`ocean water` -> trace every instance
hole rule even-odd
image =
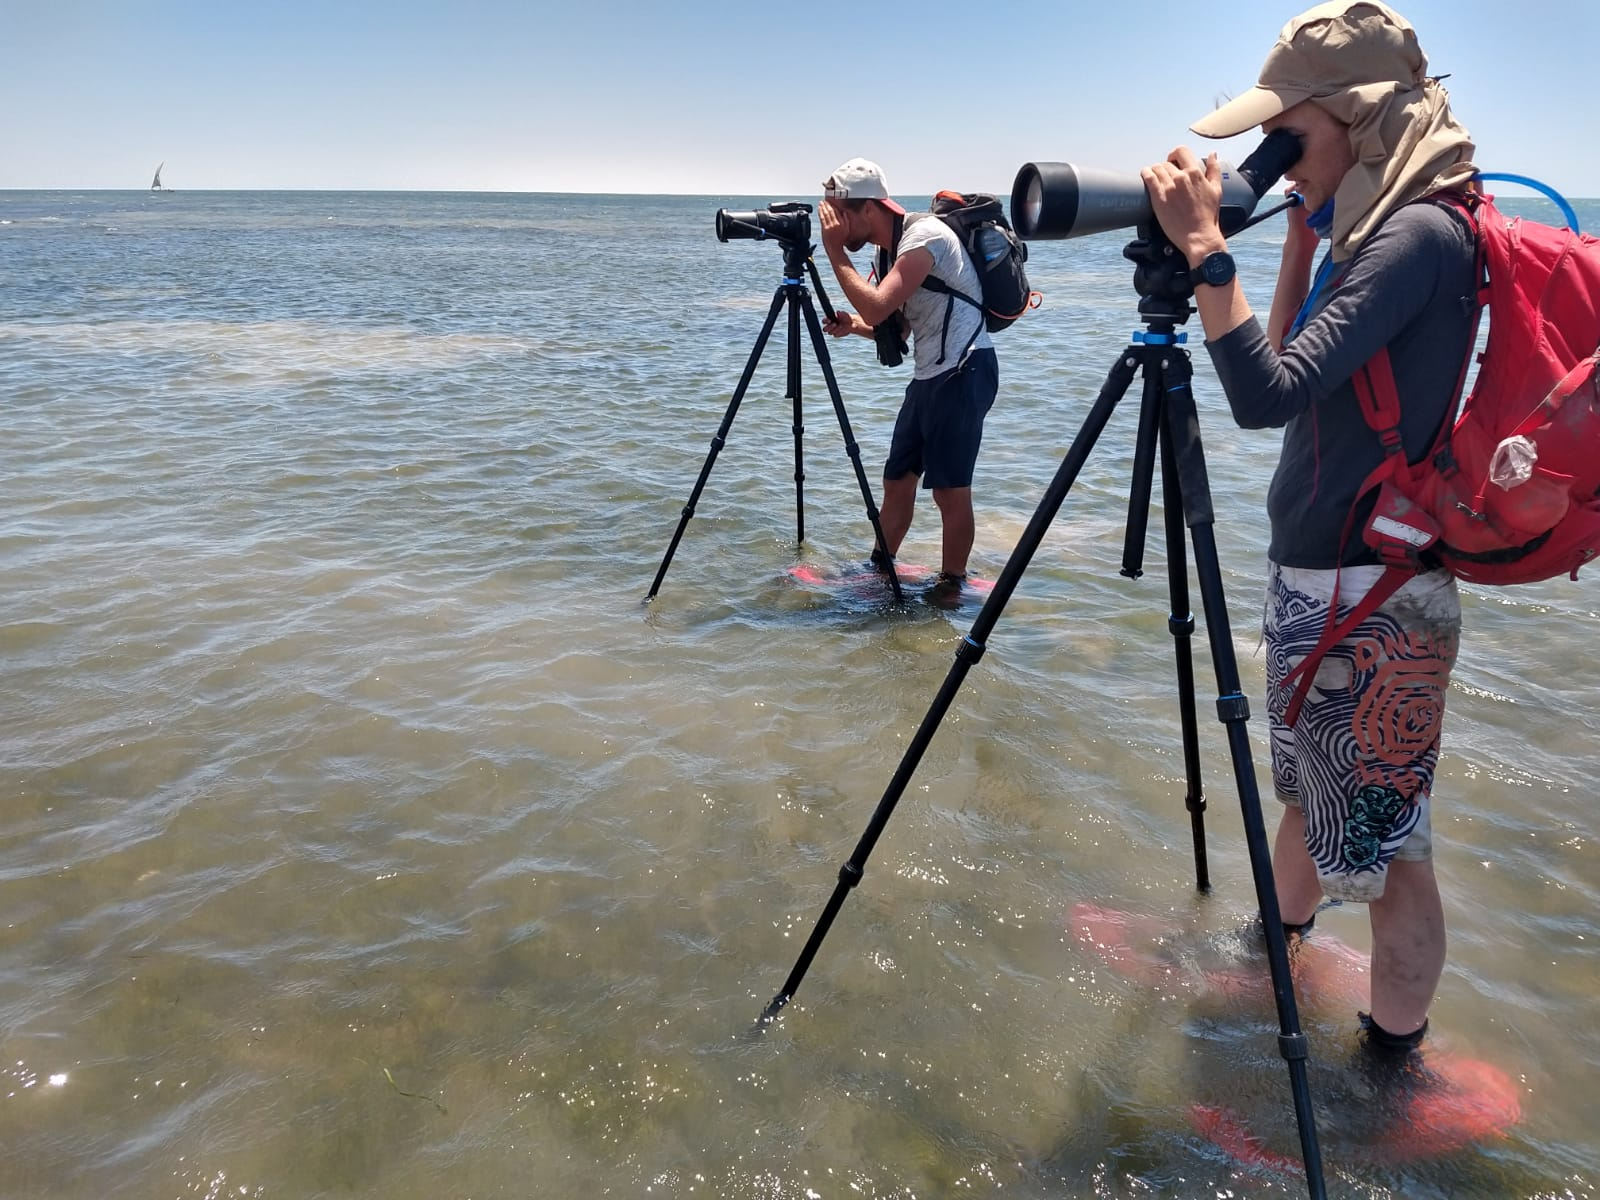
[[[1137,395],[1118,410],[952,704],[792,1003],[762,1036],[751,1023],[783,983],[977,614],[797,586],[786,567],[859,562],[871,530],[812,347],[801,347],[805,503],[800,507],[780,322],[654,601],[643,604],[783,274],[776,245],[715,241],[713,211],[787,198],[182,192],[0,194],[0,1197],[989,1196],[1177,1197],[1305,1194],[1294,1174],[1241,1167],[1195,1129],[1194,1105],[1227,1105],[1278,1154],[1297,1153],[1287,1078],[1264,989],[1206,987],[1185,947],[1238,954],[1238,977],[1266,978],[1237,935],[1255,907],[1241,813],[1204,638],[1195,642],[1211,892],[1196,891],[1158,504],[1139,581],[1120,576]],[[1600,1057],[1600,852],[1593,831],[1600,730],[1591,671],[1600,615],[1589,578],[1503,591],[1464,588],[1465,641],[1451,694],[1434,816],[1452,947],[1433,1019],[1436,1049],[1504,1070],[1522,1111],[1510,1132],[1435,1158],[1384,1160],[1339,1111],[1355,1036],[1352,1003],[1302,999],[1329,1195],[1358,1197],[1595,1197],[1600,1133],[1589,1105]],[[978,468],[976,570],[997,576],[1138,320],[1121,234],[1035,246],[1030,271],[1045,304],[998,340],[1003,381]],[[1233,428],[1193,322],[1196,380],[1234,652],[1252,705],[1254,771],[1267,787],[1259,626],[1267,486],[1278,436]],[[857,341],[828,347],[874,489],[904,378]],[[1169,931],[1174,968],[1154,981],[1121,974],[1072,934],[1073,906],[1112,905]],[[1279,237],[1272,222],[1236,240],[1248,291],[1264,310]],[[1317,934],[1366,949],[1364,913],[1330,910]],[[934,561],[939,525],[925,499],[903,557]]]

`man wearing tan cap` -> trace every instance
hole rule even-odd
[[[1185,146],[1142,173],[1162,229],[1188,258],[1209,351],[1239,426],[1284,429],[1280,459],[1269,490],[1268,703],[1274,788],[1285,809],[1273,850],[1278,902],[1287,930],[1304,934],[1324,896],[1367,904],[1372,933],[1371,1012],[1358,1014],[1372,1061],[1409,1068],[1415,1062],[1445,958],[1445,921],[1431,857],[1430,799],[1447,687],[1458,643],[1460,612],[1454,579],[1443,569],[1418,574],[1323,659],[1296,724],[1286,724],[1284,677],[1317,641],[1335,599],[1341,611],[1355,605],[1384,570],[1360,535],[1374,503],[1360,487],[1385,450],[1361,414],[1351,377],[1386,347],[1401,398],[1403,450],[1413,463],[1426,454],[1449,413],[1471,339],[1475,239],[1457,212],[1424,198],[1466,187],[1474,174],[1470,136],[1456,121],[1410,25],[1389,7],[1369,0],[1337,0],[1310,9],[1285,25],[1254,87],[1193,124],[1207,138],[1286,128],[1301,139],[1303,155],[1287,174],[1305,205],[1291,211],[1268,326],[1263,329],[1247,305],[1218,223],[1220,173],[1215,154],[1201,160]],[[1320,240],[1329,247],[1314,277],[1312,267]]]
[[[930,490],[941,515],[942,567],[926,598],[948,608],[959,603],[975,534],[971,486],[985,418],[998,393],[998,365],[979,301],[958,298],[982,296],[979,275],[956,234],[933,214],[908,214],[889,194],[881,166],[856,157],[838,166],[825,183],[820,209],[821,241],[843,293],[856,312],[842,311],[824,327],[835,336],[888,334],[899,350],[904,329],[911,335],[915,367],[896,421],[884,472],[881,524],[890,557],[895,556],[911,525],[919,485]],[[879,248],[880,278],[872,283],[858,273],[849,255],[870,244]],[[937,291],[924,286],[932,279],[944,286]],[[883,567],[878,550],[873,560]]]

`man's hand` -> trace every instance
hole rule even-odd
[[[835,337],[844,337],[853,334],[864,336],[872,336],[872,327],[855,314],[844,310],[836,310],[835,315],[824,320],[822,327],[825,332]]]
[[[821,241],[825,252],[831,261],[841,256],[847,256],[844,245],[846,233],[845,224],[841,210],[833,200],[823,199],[818,208]]]

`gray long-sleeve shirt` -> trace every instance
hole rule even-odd
[[[1374,499],[1364,498],[1351,517],[1360,484],[1382,459],[1380,439],[1363,418],[1351,379],[1378,349],[1387,345],[1402,409],[1401,436],[1409,462],[1419,461],[1430,449],[1454,397],[1469,346],[1474,288],[1474,244],[1460,217],[1436,204],[1421,203],[1399,208],[1361,248],[1319,299],[1304,327],[1277,354],[1255,318],[1207,345],[1236,421],[1243,428],[1284,427],[1283,450],[1268,493],[1271,560],[1285,566],[1318,569],[1378,561],[1360,536]],[[1351,521],[1341,563],[1340,544],[1347,520]]]

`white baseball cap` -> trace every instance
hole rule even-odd
[[[872,161],[857,157],[849,160],[837,168],[823,185],[825,198],[841,200],[875,199],[897,214],[905,214],[904,208],[890,197],[882,168]]]

